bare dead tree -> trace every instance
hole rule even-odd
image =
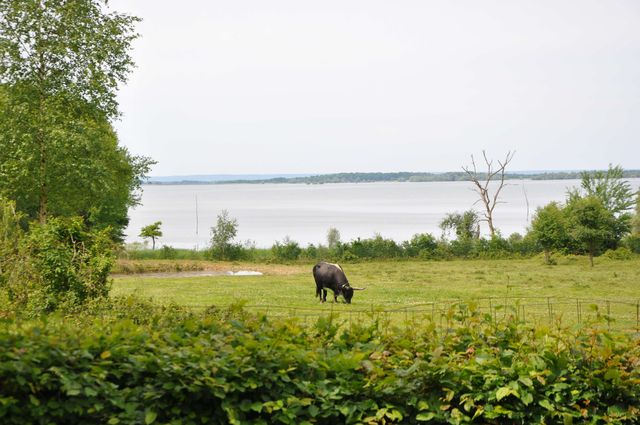
[[[505,184],[505,174],[506,168],[513,158],[515,151],[508,151],[503,161],[497,160],[498,167],[494,166],[494,161],[488,159],[483,149],[482,153],[487,169],[486,174],[482,173],[478,174],[477,166],[473,155],[471,155],[472,166],[463,166],[462,168],[467,174],[470,180],[474,185],[474,191],[478,193],[481,198],[476,202],[482,202],[485,210],[481,221],[487,221],[492,238],[497,233],[493,223],[493,213],[496,206],[499,202],[499,195]],[[493,191],[491,195],[489,185],[494,180],[498,185]]]

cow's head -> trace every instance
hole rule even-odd
[[[350,304],[355,290],[363,290],[367,288],[362,288],[352,287],[347,283],[341,288],[341,292],[347,304]]]

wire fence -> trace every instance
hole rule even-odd
[[[627,301],[603,299],[548,297],[491,297],[469,300],[452,300],[436,301],[403,306],[379,308],[373,305],[365,307],[353,305],[328,303],[305,307],[261,304],[249,304],[241,306],[244,310],[272,318],[284,317],[297,318],[307,323],[330,315],[350,323],[365,323],[377,320],[399,325],[405,323],[411,324],[417,321],[428,320],[440,326],[446,326],[457,308],[464,307],[488,315],[494,320],[514,320],[524,323],[535,325],[569,326],[574,325],[592,325],[596,323],[609,329],[640,334],[640,299]],[[203,310],[211,306],[192,305],[188,308]]]

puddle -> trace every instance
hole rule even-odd
[[[202,271],[194,271],[172,272],[157,272],[145,273],[123,274],[116,274],[111,277],[131,277],[136,276],[136,277],[159,278],[170,278],[193,277],[227,276],[260,276],[264,274],[257,271],[244,270],[236,271],[217,271],[206,270]]]

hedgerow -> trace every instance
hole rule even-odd
[[[272,321],[239,310],[223,311],[212,308],[203,314],[192,314],[176,307],[157,312],[147,303],[128,300],[106,312],[26,322],[5,321],[0,327],[0,424],[50,423],[105,424],[202,424],[281,423],[285,424],[388,423],[638,423],[640,419],[640,345],[632,337],[608,332],[596,326],[579,330],[528,327],[513,320],[497,321],[470,308],[451,309],[442,328],[427,319],[397,328],[372,320],[371,325],[354,325],[326,316],[310,326],[295,320]]]

